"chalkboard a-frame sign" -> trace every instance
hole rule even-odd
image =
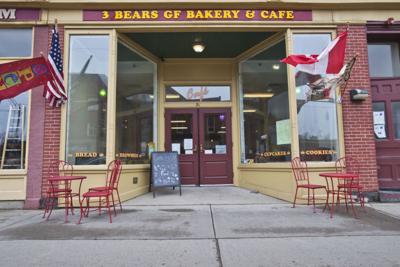
[[[179,187],[179,191],[181,196],[181,181],[179,169],[179,161],[177,152],[153,152],[151,155],[151,179],[152,185],[153,197],[155,197],[155,189],[159,187],[173,187],[175,190],[175,187]]]

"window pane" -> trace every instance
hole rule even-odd
[[[136,53],[129,49],[121,43],[118,44],[117,81],[116,104],[116,156],[126,163],[132,164],[135,163],[149,163],[149,153],[154,149],[153,138],[153,102],[155,74],[156,68],[155,64],[150,62]]]
[[[226,122],[224,114],[205,114],[204,117],[204,149],[206,153],[215,154],[226,154],[226,149],[227,145],[226,138]]]
[[[300,156],[302,160],[313,161],[333,161],[337,159],[339,150],[336,105],[336,97],[335,90],[328,86],[326,82],[330,79],[329,75],[313,75],[300,71],[296,71],[295,77],[296,83],[296,91],[298,118],[298,128],[300,151]],[[331,34],[295,34],[293,39],[294,41],[294,54],[318,54],[327,46],[331,39]]]
[[[314,55],[320,54],[323,50],[329,43],[331,40],[331,35],[329,34],[323,33],[321,34],[294,34],[293,36],[294,48],[294,54],[307,54],[311,55],[316,54]]]
[[[24,169],[25,167],[26,136],[27,130],[27,117],[29,92],[25,92],[11,99],[4,100],[0,102],[0,155],[1,169]]]
[[[69,64],[68,98],[67,131],[67,142],[66,146],[67,160],[72,163],[78,165],[92,165],[105,164],[106,146],[106,130],[108,79],[109,49],[108,45],[109,41],[109,37],[105,35],[74,35],[70,37]]]
[[[230,86],[166,86],[166,101],[169,102],[194,101],[231,101],[230,90]]]
[[[373,102],[372,104],[374,119],[373,117],[375,138],[378,139],[386,139],[387,137],[387,123],[385,107],[385,103],[383,102]]]
[[[398,43],[375,43],[373,44],[368,44],[369,68],[371,78],[372,77],[395,77],[400,76],[399,46]]]
[[[32,29],[0,29],[0,57],[30,57],[32,52]]]
[[[286,51],[285,42],[282,41],[277,44],[249,59],[240,64],[241,85],[243,98],[242,101],[242,117],[244,120],[242,127],[242,151],[242,161],[259,163],[266,162],[271,162],[290,161],[291,157],[291,130],[289,116],[288,91],[287,78],[287,69],[285,65],[280,63],[280,60],[286,56]]]
[[[185,150],[185,144],[184,146],[185,139],[189,139],[193,140],[192,114],[171,114],[171,125],[170,129],[171,139],[171,146],[170,150],[175,151],[179,154],[188,154],[193,153],[193,148],[190,150]]]
[[[392,102],[392,107],[393,125],[395,139],[400,139],[400,102]]]

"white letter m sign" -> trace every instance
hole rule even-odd
[[[16,9],[0,9],[0,19],[16,19]]]

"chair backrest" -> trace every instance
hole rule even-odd
[[[343,172],[359,174],[360,172],[360,165],[358,161],[352,157],[350,156],[344,156],[346,157],[339,158],[335,163],[336,172]]]
[[[48,177],[55,176],[63,175],[66,176],[72,176],[73,174],[73,165],[72,165],[65,161],[61,160],[55,160],[50,166],[47,171]]]
[[[307,163],[304,161],[302,162],[299,157],[295,157],[291,162],[292,169],[294,177],[297,183],[300,181],[305,181],[309,182],[309,177]]]
[[[341,158],[340,158],[336,161],[335,166],[336,168],[336,172],[340,172],[353,173],[359,175],[360,173],[360,167],[361,167],[358,161],[352,157],[350,156],[346,156]],[[354,179],[350,182],[353,184],[359,184],[359,179]]]
[[[107,174],[106,185],[109,189],[117,188],[118,186],[120,176],[122,168],[122,163],[121,161],[117,159],[109,163],[107,170]]]
[[[67,176],[72,176],[73,174],[73,165],[72,165],[65,161],[61,160],[59,160],[58,167],[60,174]]]

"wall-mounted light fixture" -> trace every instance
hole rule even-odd
[[[350,97],[352,101],[361,101],[365,100],[368,96],[368,92],[367,90],[359,89],[352,89],[350,92]]]
[[[204,50],[206,46],[205,45],[200,38],[196,38],[194,42],[193,43],[192,47],[195,52],[198,53],[202,53]]]

